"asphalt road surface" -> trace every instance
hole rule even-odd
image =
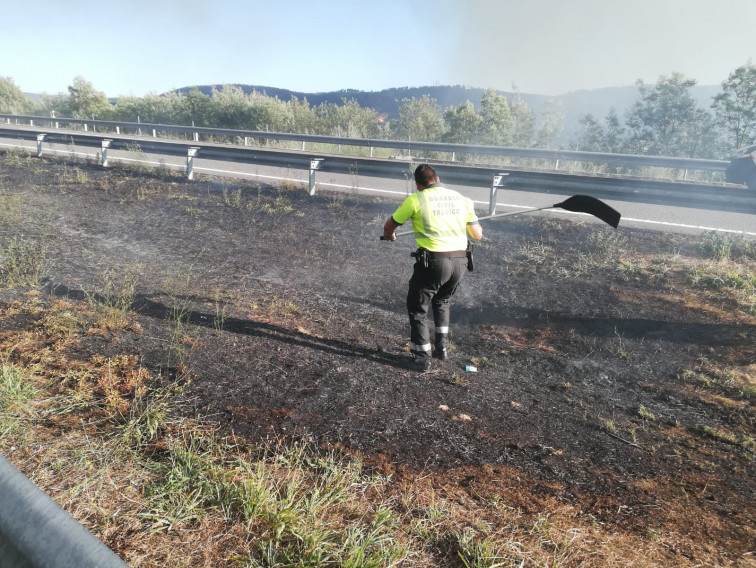
[[[756,237],[756,215],[732,213],[691,208],[606,200],[608,204],[622,213],[621,226],[625,226],[680,233],[696,233],[713,230]],[[392,198],[399,201],[414,189],[414,184],[406,180],[393,180],[355,175],[342,175],[318,172],[316,176],[316,189],[339,191]],[[255,165],[237,162],[212,160],[195,158],[194,173],[253,179],[274,183],[278,181],[289,180],[309,185],[308,171]],[[497,196],[496,213],[521,211],[553,205],[569,195],[551,193],[545,186],[543,193],[499,189]],[[117,160],[154,166],[163,165],[173,168],[186,169],[186,158],[154,154],[109,150],[108,155],[109,161]],[[98,149],[80,147],[72,148],[65,145],[43,143],[43,153],[64,156],[96,159],[99,155]],[[489,192],[485,189],[449,185],[473,199],[481,214],[488,214]],[[25,148],[36,155],[36,142],[10,138],[0,138],[0,148]],[[553,214],[569,216],[582,215],[588,220],[600,222],[588,215],[555,210]],[[438,166],[438,172],[443,182],[443,167]]]

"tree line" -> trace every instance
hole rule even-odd
[[[756,68],[751,62],[735,70],[721,85],[721,90],[713,99],[709,109],[699,106],[689,91],[697,82],[677,72],[659,79],[655,85],[647,85],[640,81],[636,82],[639,92],[638,99],[626,114],[624,122],[613,109],[602,119],[589,114],[581,118],[581,132],[574,144],[580,149],[587,151],[698,158],[717,158],[731,153],[734,149],[753,144],[756,140]]]
[[[402,99],[398,107],[398,116],[390,119],[372,109],[360,106],[355,99],[343,98],[340,104],[326,102],[311,106],[306,98],[283,100],[255,91],[247,93],[237,86],[227,85],[206,94],[197,89],[142,97],[120,97],[113,104],[89,82],[80,77],[75,78],[67,93],[28,98],[10,78],[0,77],[0,113],[23,114],[132,122],[143,122],[247,130],[299,133],[358,138],[396,139],[416,141],[552,149],[563,147],[564,108],[558,99],[546,100],[538,113],[516,92],[504,95],[492,89],[484,92],[477,107],[469,101],[443,109],[429,95]],[[678,73],[660,77],[654,86],[637,81],[638,96],[636,101],[622,118],[613,108],[605,117],[583,115],[579,132],[566,146],[572,150],[698,158],[718,158],[736,148],[755,143],[756,135],[756,67],[750,62],[731,73],[708,108],[700,106],[689,91],[697,82]]]

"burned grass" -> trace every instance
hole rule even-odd
[[[311,198],[301,189],[213,179],[187,183],[164,172],[110,170],[7,154],[0,157],[0,245],[20,244],[44,251],[38,287],[14,283],[0,295],[0,451],[131,565],[240,566],[750,566],[754,564],[754,440],[756,436],[756,322],[753,281],[756,265],[748,242],[620,229],[543,217],[490,223],[476,256],[478,268],[463,281],[453,309],[451,358],[423,375],[409,370],[404,305],[412,242],[380,243],[376,235],[396,204],[344,196]]]

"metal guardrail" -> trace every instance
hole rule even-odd
[[[447,163],[436,167],[447,183],[491,189],[489,215],[495,212],[497,188],[519,191],[564,194],[580,193],[607,199],[740,213],[756,214],[756,192],[733,185],[662,181],[628,176],[582,175],[557,172],[530,171],[511,168],[504,171],[500,168],[461,165]],[[39,156],[43,151],[43,141],[101,148],[103,165],[107,167],[108,149],[137,150],[161,154],[187,156],[187,176],[192,179],[194,158],[198,157],[310,171],[310,193],[314,195],[317,171],[341,174],[402,180],[411,179],[410,163],[402,160],[368,158],[340,155],[315,155],[302,151],[278,150],[213,143],[193,143],[142,136],[112,135],[31,127],[6,126],[0,123],[0,133],[10,136],[37,140]]]
[[[4,458],[0,455],[0,568],[129,568],[120,558],[90,533]]]
[[[189,134],[195,142],[200,142],[200,135],[207,137],[218,136],[232,137],[241,139],[276,140],[301,142],[304,152],[308,143],[361,147],[371,148],[371,157],[374,148],[383,148],[413,151],[448,153],[454,162],[457,154],[501,156],[537,159],[555,161],[555,170],[559,169],[560,162],[580,162],[601,163],[627,167],[652,167],[723,172],[729,162],[720,160],[696,159],[605,153],[521,148],[403,141],[374,139],[333,137],[329,136],[210,128],[149,123],[135,123],[116,121],[105,121],[20,115],[0,114],[0,120],[4,120],[7,124],[23,122],[31,126],[48,124],[55,129],[61,124],[81,126],[84,131],[111,129],[117,134],[151,132],[154,138],[160,133]]]

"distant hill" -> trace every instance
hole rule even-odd
[[[275,87],[234,84],[248,94],[254,91],[287,101],[296,96],[299,100],[306,99],[312,107],[324,103],[341,104],[342,100],[355,99],[360,106],[374,109],[378,114],[385,113],[391,118],[398,118],[398,111],[403,99],[420,98],[426,94],[436,100],[441,108],[456,107],[468,100],[478,107],[486,89],[461,86],[437,86],[392,88],[376,91],[343,90],[317,93],[298,92]],[[550,98],[542,95],[521,94],[522,98],[535,110],[540,109],[544,100]],[[204,85],[196,87],[204,94],[210,95],[213,88],[220,89],[223,85]],[[193,87],[186,87],[176,90],[180,92],[187,92]],[[511,98],[513,93],[499,92]]]
[[[466,101],[470,101],[478,108],[482,97],[486,89],[461,86],[436,86],[391,88],[378,91],[343,90],[327,92],[313,93],[302,92],[266,86],[235,84],[246,93],[256,91],[288,102],[293,96],[301,100],[306,99],[312,107],[324,103],[341,104],[343,99],[355,99],[360,106],[374,109],[379,114],[385,113],[391,118],[397,118],[402,99],[417,98],[427,95],[436,100],[442,109],[458,106]],[[580,118],[589,113],[600,119],[604,118],[611,108],[615,109],[620,117],[624,118],[625,114],[639,97],[638,87],[632,86],[625,86],[575,91],[555,97],[529,93],[519,93],[520,97],[539,115],[545,101],[552,99],[562,100],[565,115],[565,125],[562,139],[565,144],[575,138],[580,130]],[[720,85],[693,87],[691,91],[701,107],[709,109],[713,98],[720,90]],[[202,93],[210,95],[213,88],[220,89],[223,85],[202,85],[197,87]],[[497,91],[511,99],[515,95],[510,92]],[[186,92],[192,87],[183,87],[178,92]]]

